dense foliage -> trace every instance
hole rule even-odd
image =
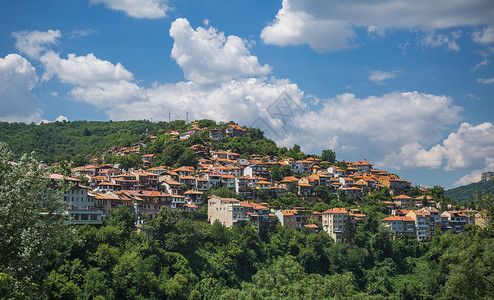
[[[71,299],[267,299],[293,298],[318,299],[328,298],[383,299],[480,299],[494,296],[494,290],[492,286],[494,261],[494,231],[471,226],[464,235],[438,234],[430,244],[404,238],[392,240],[378,222],[357,226],[351,236],[347,236],[344,243],[337,244],[324,232],[318,233],[290,230],[278,225],[275,231],[260,236],[249,222],[244,227],[228,228],[217,222],[211,225],[195,219],[191,213],[162,210],[156,218],[145,223],[138,234],[133,224],[133,218],[126,208],[119,208],[102,228],[86,226],[77,227],[77,238],[65,247],[71,251],[66,259],[53,264],[43,277],[30,280],[31,286],[16,286],[14,277],[4,269],[0,275],[0,289],[2,296],[23,298],[18,295],[30,293],[30,298]]]
[[[449,196],[453,200],[460,203],[468,204],[472,202],[476,193],[494,193],[494,179],[489,181],[482,181],[450,189],[445,191],[445,195]]]

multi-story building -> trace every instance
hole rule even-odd
[[[353,167],[356,168],[359,173],[369,173],[372,169],[372,167],[373,165],[364,160],[363,161],[359,161],[352,164]]]
[[[303,216],[299,215],[297,211],[295,210],[277,210],[275,214],[279,221],[280,221],[281,225],[289,229],[293,229],[300,230],[305,222],[304,223]]]
[[[69,216],[68,223],[73,224],[82,224],[101,225],[102,223],[103,211],[98,211],[95,207],[94,198],[88,194],[89,187],[81,185],[79,180],[57,174],[50,174],[50,188],[58,191],[60,182],[66,182],[72,186],[63,194],[63,199],[67,206],[67,212]]]
[[[421,241],[428,241],[432,240],[432,234],[433,228],[431,228],[431,222],[430,213],[427,211],[421,209],[419,210],[410,210],[407,215],[408,217],[412,218],[415,222],[416,234],[416,238]]]
[[[259,164],[254,164],[246,167],[245,169],[244,167],[243,174],[244,176],[259,177],[266,179],[270,179],[270,174],[269,165],[264,163],[257,163]]]
[[[446,211],[441,214],[441,216],[447,217],[449,225],[448,228],[449,230],[450,228],[453,233],[460,233],[465,231],[465,226],[467,223],[467,216],[465,213],[457,211]]]
[[[393,233],[395,237],[402,235],[408,236],[412,238],[416,238],[415,224],[415,220],[410,217],[404,216],[392,216],[382,219],[382,222],[385,227],[390,229],[392,233]]]
[[[322,213],[322,220],[323,230],[325,231],[338,243],[343,241],[343,234],[345,225],[345,221],[349,215],[348,211],[344,208],[332,208]]]
[[[225,130],[228,137],[245,137],[246,135],[246,130],[241,127],[242,126],[236,125],[228,125]]]
[[[404,195],[400,195],[393,198],[393,199],[396,205],[401,208],[411,207],[412,205],[412,198],[408,196]]]
[[[239,177],[235,178],[235,192],[238,194],[250,199],[253,197],[252,187],[249,183],[249,178],[251,177]]]
[[[217,220],[222,224],[228,227],[237,225],[240,222],[244,222],[248,220],[245,213],[246,213],[245,208],[240,202],[239,200],[232,198],[223,198],[215,196],[211,196],[208,201],[208,221],[212,224]]]
[[[217,128],[215,129],[210,129],[209,134],[210,139],[215,140],[222,140],[224,135],[223,134],[223,130]]]

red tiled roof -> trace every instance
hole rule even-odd
[[[345,209],[347,208],[333,208],[328,210],[324,212],[322,213],[324,214],[346,214],[349,212]]]

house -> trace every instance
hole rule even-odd
[[[250,184],[250,177],[239,177],[235,178],[235,191],[236,193],[245,197],[249,199],[253,198],[252,186]]]
[[[262,180],[255,182],[255,187],[258,189],[268,191],[268,193],[271,189],[271,183],[267,181],[263,180]]]
[[[206,191],[209,189],[209,182],[206,178],[202,177],[196,177],[195,180],[196,180],[195,185],[197,191],[205,192]]]
[[[347,196],[349,196],[355,199],[362,195],[362,191],[360,188],[356,187],[346,186],[344,186],[339,189],[342,190],[343,190]]]
[[[465,213],[457,211],[446,211],[441,214],[441,217],[446,217],[448,221],[449,225],[447,229],[449,229],[454,233],[460,233],[465,231],[465,226],[467,223],[467,216]]]
[[[323,230],[327,232],[335,241],[335,242],[339,243],[343,241],[343,235],[345,223],[346,219],[349,215],[348,211],[344,208],[332,208],[322,213],[322,220]]]
[[[239,200],[232,198],[223,198],[215,196],[211,196],[208,201],[208,221],[212,224],[217,220],[222,224],[228,227],[237,225],[241,222],[244,222],[248,220],[245,213],[246,213],[245,208],[240,202]]]
[[[240,204],[244,207],[245,215],[251,222],[257,228],[258,232],[273,228],[275,224],[274,220],[269,217],[269,208],[263,205],[252,202],[245,202],[241,201]]]
[[[192,204],[198,204],[202,201],[203,193],[203,192],[191,190],[189,190],[185,192],[184,195],[186,197],[187,203]]]
[[[407,215],[407,216],[411,218],[415,221],[416,235],[417,240],[422,241],[428,241],[432,240],[432,233],[433,229],[431,226],[431,222],[430,213],[427,211],[421,209],[419,210],[410,210]]]
[[[173,180],[166,180],[161,183],[162,189],[163,190],[167,193],[173,195],[182,195],[184,191],[181,188],[181,183]]]
[[[442,220],[441,219],[441,214],[439,210],[437,208],[433,207],[424,207],[422,210],[429,212],[430,216],[430,224],[432,233],[432,237],[434,234],[434,230],[437,229],[441,229]]]
[[[121,185],[119,184],[108,182],[101,182],[96,185],[96,187],[98,190],[107,192],[116,191],[121,189]]]
[[[155,154],[144,154],[146,155],[141,155],[141,158],[143,163],[143,167],[146,168],[151,166],[154,160]]]
[[[232,190],[235,190],[235,177],[232,175],[221,175],[221,182],[222,186],[226,187]]]
[[[102,211],[104,215],[105,216],[109,217],[111,213],[111,211],[115,210],[122,206],[123,202],[121,198],[116,195],[117,194],[110,192],[106,192],[108,193],[98,193],[94,194],[94,203],[95,203],[94,207],[98,210]]]
[[[411,207],[412,205],[412,198],[408,196],[404,195],[400,195],[395,197],[394,196],[393,200],[398,207],[402,208],[407,207]]]
[[[218,141],[223,139],[223,130],[216,128],[214,129],[210,129],[209,133],[209,137],[210,139]]]
[[[295,210],[276,210],[275,215],[278,219],[280,221],[281,225],[289,229],[294,229],[299,230],[303,227],[302,226],[304,223],[301,216],[299,216],[297,211]]]
[[[225,130],[227,136],[232,138],[235,137],[245,137],[246,135],[246,130],[241,127],[242,126],[236,125],[228,125]]]
[[[94,198],[89,195],[89,187],[80,184],[80,180],[56,174],[49,174],[50,183],[49,185],[52,190],[59,190],[58,183],[62,181],[69,182],[73,184],[64,194],[63,199],[68,206],[67,213],[69,217],[66,223],[82,225],[83,224],[98,225],[102,224],[103,211],[98,211],[95,207]]]
[[[358,173],[369,173],[372,169],[372,167],[373,165],[364,160],[363,161],[359,161],[352,164],[352,167],[356,169]]]
[[[243,172],[243,176],[258,177],[260,177],[266,179],[270,179],[270,174],[269,165],[265,163],[256,163],[258,164],[253,164],[244,168]]]
[[[381,220],[384,226],[390,230],[393,234],[395,238],[402,235],[407,236],[411,238],[416,238],[415,224],[415,220],[413,218],[406,216],[390,216]]]

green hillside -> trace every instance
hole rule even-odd
[[[463,186],[462,186],[445,191],[445,195],[449,196],[451,199],[461,203],[462,202],[470,202],[474,200],[474,195],[476,192],[483,193],[481,192],[490,193],[494,193],[494,179],[489,181],[482,181]]]
[[[150,134],[157,134],[174,127],[177,131],[186,128],[185,121],[174,121],[170,123],[162,122],[155,123],[144,120],[139,121],[107,122],[86,121],[60,122],[47,123],[39,125],[33,124],[0,122],[0,142],[6,142],[10,147],[16,156],[34,151],[39,159],[49,163],[57,161],[62,157],[67,156],[71,157],[79,155],[83,156],[92,155],[98,155],[112,146],[128,146],[140,140],[141,134],[146,132],[147,129]]]

